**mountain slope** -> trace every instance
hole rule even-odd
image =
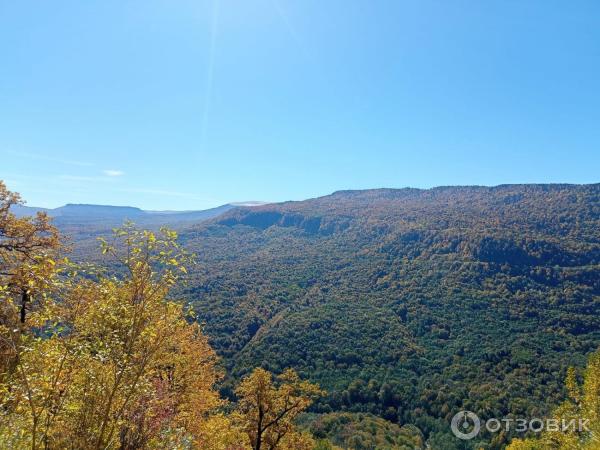
[[[199,265],[190,268],[190,280],[176,295],[191,304],[232,376],[223,384],[222,392],[231,396],[233,382],[257,365],[277,372],[290,365],[328,390],[328,395],[314,407],[313,413],[349,412],[373,414],[402,426],[413,425],[422,431],[431,448],[500,448],[512,435],[482,435],[479,441],[460,446],[449,430],[449,420],[460,409],[474,410],[484,419],[495,417],[542,417],[564,398],[563,381],[569,365],[584,365],[586,355],[600,345],[600,185],[515,185],[492,187],[446,187],[424,190],[419,189],[344,191],[307,201],[234,208],[192,226],[185,220],[171,222],[180,232],[181,244],[198,255]],[[76,256],[90,259],[97,234],[85,232],[87,225],[63,225],[64,230],[81,230],[73,235]]]
[[[323,384],[330,394],[315,410],[368,412],[402,424],[415,424],[436,442],[455,439],[447,436],[449,419],[459,409],[470,409],[488,417],[503,417],[510,414],[533,418],[544,414],[563,397],[562,382],[568,365],[582,365],[586,354],[600,345],[600,185],[522,185],[514,186],[354,191],[343,191],[321,198],[232,211],[180,233],[183,244],[201,256],[201,264],[192,272],[190,284],[179,294],[191,302],[235,377],[258,364],[275,371],[293,365],[304,375]]]

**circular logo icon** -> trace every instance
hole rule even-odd
[[[454,435],[458,438],[464,440],[468,440],[472,439],[478,435],[481,427],[480,419],[476,414],[470,411],[460,411],[452,419],[451,424],[451,428]]]

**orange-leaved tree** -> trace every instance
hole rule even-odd
[[[43,302],[49,292],[53,290],[58,270],[57,260],[61,245],[58,232],[45,213],[39,212],[33,217],[17,218],[12,210],[23,203],[19,195],[8,190],[4,183],[0,180],[0,384],[13,371],[20,351],[23,336],[31,332],[31,328],[27,321],[28,314],[37,305]]]
[[[240,384],[236,391],[238,398],[237,410],[234,416],[234,421],[246,434],[253,450],[296,449],[294,450],[312,449],[315,443],[311,436],[298,432],[294,424],[294,419],[311,405],[313,401],[324,393],[317,385],[301,379],[293,369],[287,369],[274,380],[271,373],[258,367],[247,377]]]
[[[46,213],[38,212],[35,216],[17,218],[12,211],[13,208],[23,203],[18,193],[10,192],[0,180],[0,285],[3,289],[4,294],[9,293],[17,297],[18,313],[19,322],[25,323],[27,313],[35,293],[43,293],[48,288],[48,284],[53,278],[56,263],[55,259],[61,246],[58,231],[51,223]],[[5,307],[3,313],[8,314]]]

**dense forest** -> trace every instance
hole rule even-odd
[[[183,304],[203,331],[225,377],[214,379],[220,397],[226,404],[223,414],[243,415],[244,381],[266,374],[283,374],[292,367],[301,379],[318,384],[324,391],[311,391],[309,413],[295,417],[294,425],[308,432],[318,448],[376,449],[380,448],[503,449],[515,436],[524,439],[532,436],[484,432],[470,443],[457,440],[449,429],[450,418],[461,409],[475,411],[482,417],[548,417],[575,391],[565,384],[570,367],[584,368],[588,357],[600,344],[600,185],[511,185],[494,187],[444,187],[427,190],[407,189],[393,190],[343,191],[312,200],[231,209],[198,225],[179,227],[177,244],[197,258],[170,288],[168,298]],[[119,276],[124,273],[114,262],[99,255],[97,237],[107,238],[106,227],[69,223],[73,259],[79,263],[92,262]],[[525,441],[515,443],[513,448],[553,448]],[[243,430],[243,420],[231,423]]]
[[[563,384],[568,366],[584,366],[587,355],[600,345],[600,186],[524,185],[515,186],[355,191],[344,191],[312,200],[233,210],[218,218],[181,232],[182,244],[201,257],[180,297],[190,301],[231,375],[221,392],[231,398],[231,385],[256,365],[275,372],[293,366],[301,375],[321,384],[329,393],[312,408],[315,413],[347,412],[375,415],[398,425],[414,425],[429,439],[438,443],[435,448],[459,448],[447,425],[455,412],[466,408],[487,417],[543,417],[566,396]],[[483,435],[478,447],[501,448],[512,435]]]

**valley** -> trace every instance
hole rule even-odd
[[[222,395],[234,399],[233,385],[257,365],[276,373],[292,366],[302,377],[318,383],[329,393],[312,407],[313,420],[305,426],[317,430],[320,414],[363,414],[402,426],[412,426],[438,449],[459,448],[447,425],[457,410],[474,410],[490,417],[545,416],[565,398],[563,384],[568,366],[584,366],[588,354],[600,346],[600,185],[508,185],[493,187],[444,187],[427,190],[409,189],[384,189],[340,192],[306,201],[231,208],[198,218],[164,223],[178,230],[181,245],[197,255],[197,265],[190,267],[187,281],[175,291],[176,298],[192,307],[228,373],[220,388]],[[90,259],[97,237],[107,231],[85,223],[65,223],[57,216],[56,224],[72,237],[75,258]],[[513,436],[484,434],[468,448],[498,448]]]

